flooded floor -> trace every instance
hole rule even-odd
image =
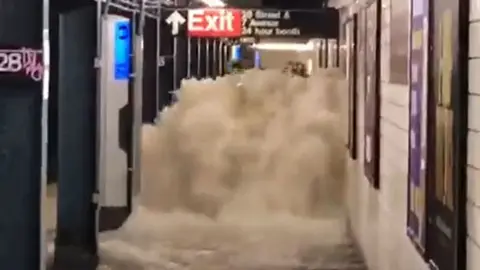
[[[101,235],[102,270],[117,270],[315,270],[367,270],[362,258],[349,235],[345,220],[340,216],[311,220],[282,216],[273,217],[268,221],[216,222],[212,220],[189,214],[157,214],[142,210],[118,233]]]
[[[339,87],[331,75],[325,74],[307,79],[273,71],[252,70],[239,77],[232,76],[212,81],[199,82],[192,80],[184,83],[177,103],[162,113],[162,121],[155,126],[144,126],[142,148],[142,185],[139,206],[120,230],[101,234],[99,241],[102,270],[366,270],[364,263],[350,236],[343,208],[345,160],[341,153],[346,149],[342,138]]]

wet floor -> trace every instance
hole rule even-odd
[[[142,213],[143,217],[133,218],[122,231],[103,236],[100,245],[103,270],[366,270],[363,259],[349,236],[346,223],[341,219],[302,220],[294,218],[280,217],[267,221],[245,223],[225,222],[216,222],[185,215],[159,215],[155,217]]]
[[[251,262],[236,263],[230,260],[233,256],[219,252],[215,254],[211,251],[185,250],[180,251],[172,249],[172,253],[183,253],[183,256],[187,256],[204,257],[202,258],[197,258],[199,264],[191,263],[182,263],[182,255],[178,255],[178,259],[162,267],[150,266],[146,266],[139,263],[134,263],[106,257],[102,258],[103,261],[98,270],[167,270],[174,269],[231,270],[365,270],[367,269],[360,255],[354,246],[349,244],[333,246],[313,248],[303,254],[304,263],[296,263],[286,264],[285,262],[278,264],[273,263]],[[322,260],[320,265],[313,264],[308,261],[317,261]],[[202,267],[201,264],[205,265],[207,262],[212,265]],[[211,263],[215,260],[215,264]]]
[[[367,270],[362,257],[350,236],[345,221],[337,218],[317,220],[298,220],[290,218],[281,218],[267,222],[244,224],[229,222],[221,223],[188,215],[153,215],[149,213],[143,213],[132,219],[121,231],[102,234],[100,238],[100,270]],[[55,237],[54,231],[50,230],[49,239],[52,243]],[[53,244],[50,244],[50,253],[53,254]]]

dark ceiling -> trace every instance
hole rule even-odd
[[[265,8],[276,8],[295,9],[316,8],[320,8],[326,6],[328,0],[262,0],[262,6]]]
[[[287,9],[308,9],[321,8],[327,5],[328,0],[222,0],[228,3],[228,5],[237,7],[246,8],[266,8]]]
[[[284,9],[310,9],[321,8],[326,6],[329,0],[222,0],[232,6],[243,8],[261,8]],[[51,0],[51,6],[53,10],[67,10],[88,4],[94,3],[90,0],[71,0],[67,1],[63,0]],[[176,0],[180,3],[195,2],[199,0]],[[128,0],[131,1],[135,0]]]

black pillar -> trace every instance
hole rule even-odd
[[[51,58],[50,63],[50,76],[49,93],[48,116],[48,180],[48,184],[56,183],[58,179],[57,175],[58,171],[58,118],[58,60],[59,33],[58,35],[59,18],[57,10],[50,8],[49,28],[50,48],[50,54]]]
[[[96,188],[96,119],[96,72],[92,64],[96,56],[96,7],[94,3],[90,5],[62,12],[59,21],[59,46],[58,63],[59,69],[58,100],[58,194],[57,235],[55,241],[55,269],[79,269],[86,270],[95,269],[98,262],[97,253],[95,225],[96,207],[92,200],[92,196]]]
[[[170,94],[171,89],[173,89],[173,37],[171,33],[171,28],[163,19],[160,23],[160,31],[159,29],[160,40],[159,47],[160,45],[159,55],[165,58],[165,65],[159,67],[159,80],[158,99],[159,111],[165,106],[170,104],[172,100],[172,96]]]
[[[157,53],[156,49],[157,43],[157,20],[147,17],[145,22],[144,35],[144,48],[143,71],[143,100],[142,98],[143,106],[142,110],[143,112],[143,123],[153,123],[154,120],[157,114],[157,93],[156,89],[157,81],[156,73],[157,65]]]
[[[197,45],[198,54],[197,61],[198,59],[197,65],[198,63],[198,77],[200,78],[204,78],[207,76],[206,65],[206,45],[205,39],[199,37]]]
[[[182,80],[187,77],[187,64],[188,66],[187,59],[188,61],[187,56],[188,55],[187,48],[187,39],[186,35],[179,35],[175,38],[177,39],[176,46],[176,54],[175,58],[176,64],[175,66],[176,70],[176,79],[175,77],[176,82],[175,85],[177,89],[173,89],[173,90],[177,90],[182,85],[180,85]]]
[[[216,38],[211,42],[213,42],[212,47],[212,77],[215,78],[218,76],[218,56],[219,42],[217,38]]]
[[[221,44],[219,52],[220,57],[221,61],[221,65],[219,66],[220,70],[221,77],[225,75],[226,57],[225,53],[224,53],[226,45],[226,43],[224,40]]]
[[[231,68],[231,49],[232,45],[231,44],[227,44],[225,50],[225,72],[228,73],[232,71]]]
[[[0,269],[29,270],[38,269],[40,262],[40,207],[41,172],[42,120],[42,86],[41,82],[34,81],[30,76],[25,74],[25,65],[22,65],[21,71],[16,73],[0,72]],[[10,49],[17,50],[23,47],[38,50],[42,50],[42,0],[4,0],[1,5],[0,12],[0,49]],[[42,61],[40,52],[34,54],[36,59],[32,66],[41,65]],[[11,57],[13,53],[3,52],[2,57]],[[8,60],[9,65],[16,61]]]
[[[197,78],[199,79],[203,77],[204,69],[204,63],[203,59],[204,55],[203,44],[203,39],[201,38],[197,38]]]
[[[205,77],[211,77],[211,68],[212,50],[212,43],[210,38],[206,38],[205,41],[205,73]]]
[[[191,38],[191,46],[190,50],[191,56],[190,64],[191,72],[191,77],[193,78],[198,77],[198,71],[199,73],[198,66],[198,38]]]

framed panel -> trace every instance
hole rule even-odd
[[[428,0],[411,0],[411,15],[410,20],[411,24],[410,39],[410,43],[409,88],[410,92],[409,97],[409,149],[408,178],[409,182],[408,187],[408,196],[407,233],[410,238],[421,254],[425,255],[426,233],[426,170],[430,167],[426,160],[427,146],[427,110],[428,84],[427,80],[428,64],[428,15],[429,5]]]
[[[430,2],[431,46],[429,78],[431,77],[429,97],[429,114],[427,162],[430,168],[427,172],[427,254],[430,259],[430,264],[434,269],[449,270],[465,269],[466,237],[465,211],[466,203],[466,162],[468,102],[468,19],[469,15],[468,10],[469,2],[457,0],[437,0]]]
[[[381,0],[371,1],[365,8],[366,16],[365,35],[366,33],[365,60],[366,64],[365,68],[365,95],[364,116],[365,124],[364,147],[364,167],[365,175],[370,182],[375,188],[379,188],[379,162],[380,158],[379,143],[379,114],[380,110],[379,87],[380,51],[380,30],[379,26],[380,22],[381,4]]]

